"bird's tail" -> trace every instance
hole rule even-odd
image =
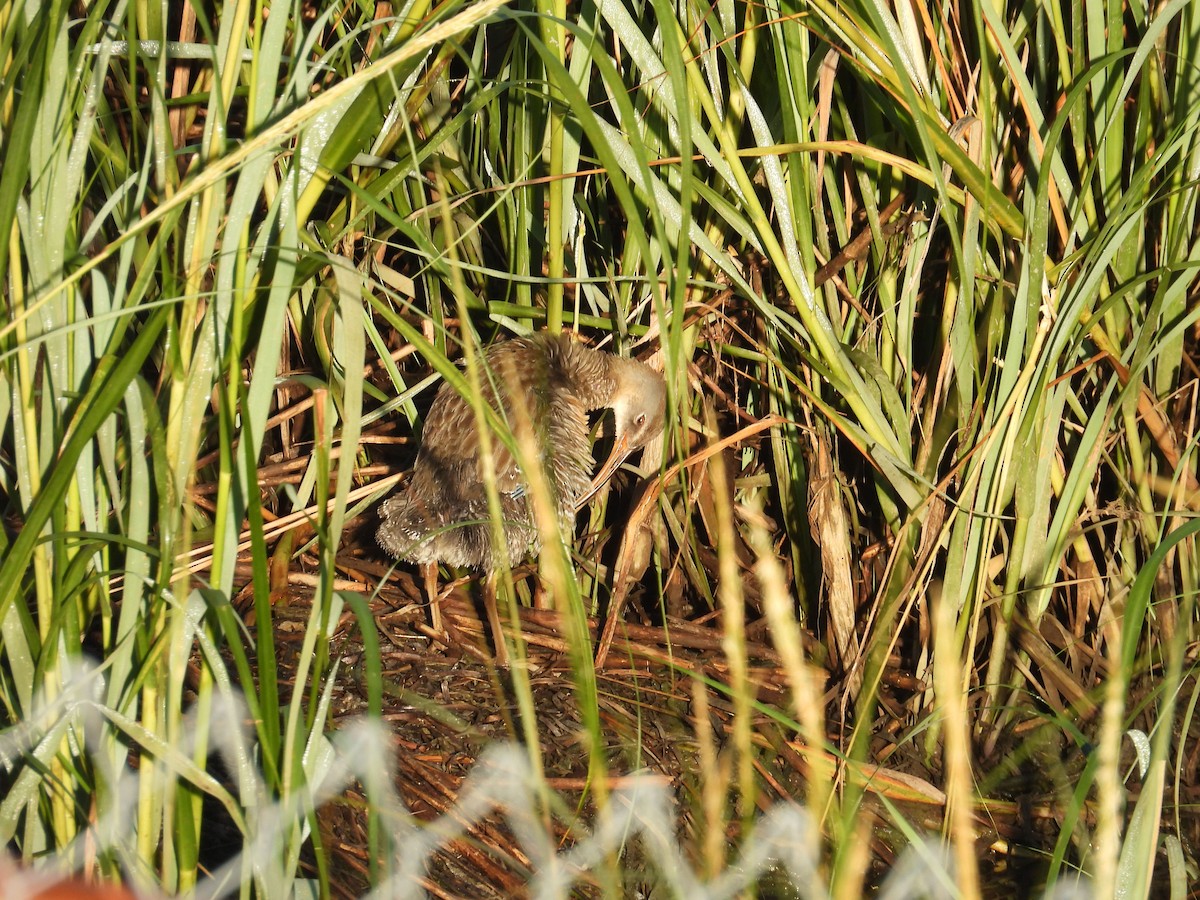
[[[429,504],[413,496],[413,492],[405,490],[397,493],[383,502],[379,508],[381,523],[377,533],[378,544],[393,557],[420,563],[435,561],[436,555],[433,543],[443,525],[437,515],[432,512]]]
[[[393,557],[421,564],[438,562],[492,572],[500,563],[489,517],[486,497],[456,498],[456,502],[448,505],[447,498],[439,494],[429,499],[428,492],[410,489],[393,495],[380,506],[381,525],[377,533],[379,545]],[[537,531],[524,497],[501,494],[501,508],[503,540],[500,546],[508,565],[515,565],[537,544]]]

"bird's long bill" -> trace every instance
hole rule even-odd
[[[627,435],[622,435],[616,440],[608,458],[592,482],[584,496],[577,501],[576,509],[582,508],[600,489],[611,477],[630,452],[629,442]]]

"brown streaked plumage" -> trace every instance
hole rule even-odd
[[[665,409],[665,384],[661,375],[640,362],[624,359],[574,343],[567,337],[541,333],[495,344],[486,354],[485,396],[512,428],[531,427],[564,535],[573,534],[576,511],[628,455],[662,432]],[[512,566],[539,547],[538,532],[524,475],[509,449],[498,439],[491,443],[506,546],[498,549],[493,542],[474,410],[450,384],[442,384],[425,421],[421,446],[409,484],[382,504],[378,541],[390,555],[426,566],[427,585],[438,562],[494,573],[502,557]],[[587,412],[611,407],[615,421],[614,444],[609,459],[594,479]],[[435,596],[431,593],[433,626],[440,631],[440,617]],[[503,653],[496,619],[491,622],[498,655]],[[487,612],[494,617],[494,595]]]

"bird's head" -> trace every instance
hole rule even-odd
[[[612,409],[614,418],[614,443],[608,458],[594,479],[587,493],[576,503],[580,507],[591,498],[631,453],[643,447],[663,431],[666,408],[666,386],[662,374],[635,360],[611,357],[611,373],[615,384],[607,406]]]
[[[666,386],[662,375],[641,362],[613,357],[612,368],[615,386],[609,405],[613,411],[615,426],[613,455],[622,457],[640,448],[662,432],[664,422],[666,402]]]

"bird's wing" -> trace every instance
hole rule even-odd
[[[607,405],[613,390],[610,356],[571,341],[567,336],[553,336],[543,333],[496,343],[485,355],[486,367],[481,373],[484,395],[519,438],[524,429],[533,429],[531,437],[552,477],[564,477],[563,467],[591,470],[591,457],[587,437],[586,411]],[[475,414],[469,402],[447,383],[442,385],[426,418],[418,469],[437,482],[436,489],[448,502],[462,502],[482,496],[484,472]],[[492,436],[491,444],[498,490],[517,499],[524,495],[526,484],[514,454],[497,434]]]
[[[480,496],[484,482],[483,460],[475,413],[470,403],[449,384],[442,384],[424,422],[420,455],[425,465],[436,470],[443,494],[463,498]],[[515,493],[522,484],[519,467],[512,453],[498,435],[492,435],[491,445],[498,490],[502,493]],[[483,383],[484,395],[496,409],[495,378]],[[418,468],[423,464],[419,457]]]

